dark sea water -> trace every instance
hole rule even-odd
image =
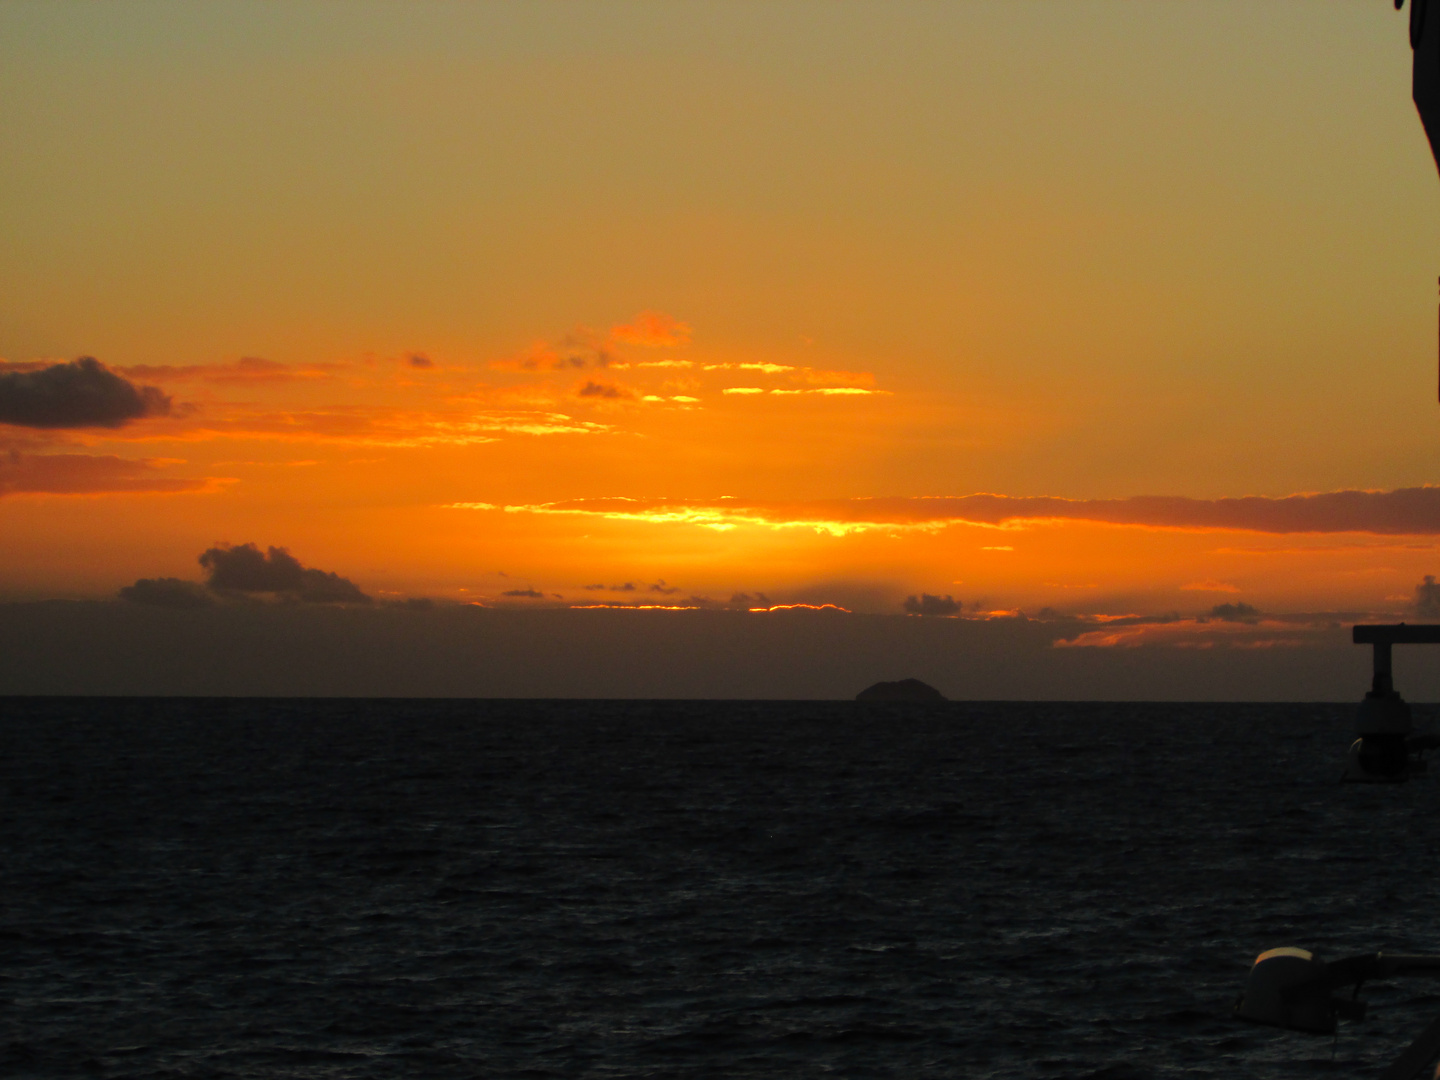
[[[0,699],[0,1074],[9,1077],[1260,1077],[1372,1075],[1440,1010],[1440,981],[1367,986],[1372,1016],[1330,1041],[1236,1023],[1228,1013],[1257,951],[1286,943],[1315,948],[1324,958],[1383,949],[1440,950],[1440,777],[1390,789],[1338,785],[1352,706],[972,704],[914,707],[781,703]]]

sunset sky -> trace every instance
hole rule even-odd
[[[1411,102],[1405,18],[1381,2],[880,2],[292,3],[3,4],[0,18],[0,600],[109,599],[140,578],[206,582],[200,553],[252,543],[351,581],[371,599],[504,606],[837,607],[864,614],[965,616],[1041,611],[1093,621],[1089,644],[1247,634],[1291,640],[1296,619],[1416,618],[1416,586],[1439,569],[1440,435],[1436,387],[1436,280],[1440,270],[1440,181]],[[37,396],[83,384],[88,394],[130,384],[137,403],[100,418],[27,413]],[[1113,630],[1116,617],[1170,614],[1183,620]],[[1217,605],[1244,604],[1261,622],[1208,618]]]

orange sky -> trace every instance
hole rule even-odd
[[[0,598],[105,597],[140,577],[203,578],[196,556],[217,542],[279,546],[384,598],[423,597],[490,604],[835,604],[857,612],[900,612],[907,596],[953,597],[960,613],[1049,609],[1104,618],[1248,604],[1272,616],[1407,613],[1423,575],[1440,572],[1440,488],[1440,472],[1435,395],[1435,283],[1440,186],[1409,97],[1405,22],[1384,7],[1334,2],[1254,8],[1230,4],[780,3],[760,4],[7,5],[0,9],[0,126],[9,164],[0,179],[0,382],[88,355],[171,404],[114,427],[0,425]],[[1273,501],[1341,491],[1371,493],[1327,501]]]

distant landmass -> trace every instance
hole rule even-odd
[[[917,679],[911,678],[897,681],[879,682],[856,694],[856,700],[862,702],[942,702],[947,700],[938,690]]]

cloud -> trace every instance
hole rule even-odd
[[[919,597],[913,595],[906,597],[902,605],[905,611],[910,614],[933,616],[951,616],[959,614],[961,610],[961,604],[954,600],[951,595],[941,596],[921,593]]]
[[[684,345],[689,342],[692,330],[689,325],[661,312],[653,311],[641,311],[630,323],[617,325],[611,328],[611,338],[618,342],[645,347],[671,347]]]
[[[770,390],[768,394],[780,396],[819,395],[826,396],[890,396],[890,392],[879,390],[851,387],[828,387],[813,389],[786,389],[778,388]]]
[[[267,410],[238,405],[207,406],[203,412],[172,428],[160,429],[167,439],[196,441],[225,438],[395,448],[478,445],[497,441],[503,435],[597,434],[611,431],[610,425],[575,419],[567,414],[540,410],[494,410],[455,409],[444,413],[413,411],[388,407],[338,406],[305,410]]]
[[[113,369],[132,379],[150,379],[165,383],[196,381],[219,384],[285,383],[299,381],[311,381],[328,377],[340,369],[342,365],[331,364],[311,365],[292,365],[255,357],[243,357],[232,363],[186,365],[142,365],[120,366]]]
[[[409,366],[422,369],[429,369],[434,367],[433,361],[427,356],[423,354],[415,353],[409,355],[406,361]]]
[[[677,604],[646,604],[635,602],[628,603],[598,603],[570,605],[570,610],[619,610],[639,612],[662,611],[694,611],[699,610],[699,605],[689,602]]]
[[[1146,496],[1105,500],[1079,500],[1054,497],[1014,497],[987,493],[962,496],[870,498],[789,503],[742,500],[713,501],[609,498],[504,506],[509,513],[578,515],[661,524],[686,524],[722,530],[746,526],[776,529],[806,528],[837,536],[868,532],[934,531],[956,525],[1015,528],[1058,521],[1078,521],[1134,527],[1204,531],[1244,531],[1275,534],[1367,533],[1377,535],[1440,535],[1440,485],[1384,491],[1343,491],[1275,497],[1251,496],[1208,500],[1173,496]],[[497,509],[490,504],[454,503],[455,509]]]
[[[690,326],[670,316],[652,311],[639,314],[630,322],[613,326],[607,334],[580,326],[559,342],[538,342],[519,355],[491,362],[491,370],[547,376],[605,371],[632,373],[637,384],[629,388],[613,387],[597,378],[582,383],[577,395],[592,398],[634,398],[654,402],[665,400],[691,405],[699,403],[696,393],[715,376],[715,381],[749,381],[750,377],[781,380],[793,386],[713,386],[725,394],[833,397],[867,396],[890,393],[874,389],[875,377],[872,373],[814,369],[793,364],[758,360],[703,362],[675,357],[639,361],[626,354],[626,346],[657,347],[683,346],[689,342]],[[656,386],[644,377],[659,375],[675,376]]]
[[[492,362],[489,366],[492,370],[512,372],[537,372],[575,370],[590,368],[601,369],[609,367],[616,359],[605,336],[587,328],[581,327],[575,329],[557,342],[537,342],[519,356]]]
[[[807,611],[826,612],[830,611],[847,614],[852,614],[850,609],[832,603],[818,604],[798,603],[772,605],[767,607],[753,607],[748,610],[753,613],[765,613],[785,611]]]
[[[177,494],[211,492],[229,482],[218,478],[189,478],[165,476],[163,470],[176,463],[162,460],[133,460],[106,455],[56,454],[24,454],[13,451],[7,454],[0,451],[0,496],[27,495]]]
[[[199,562],[209,573],[208,587],[220,593],[249,594],[273,594],[286,599],[309,603],[368,603],[371,599],[348,579],[335,573],[304,567],[284,548],[271,547],[263,554],[253,542],[240,545],[217,545],[200,554]]]
[[[722,362],[703,365],[703,371],[753,371],[768,375],[784,374],[791,380],[815,385],[836,384],[826,386],[821,390],[808,391],[814,393],[853,393],[861,387],[873,387],[875,380],[874,373],[815,369],[810,367],[764,362]],[[771,392],[794,393],[799,391],[773,391]]]
[[[597,610],[570,612],[545,603],[496,605],[438,604],[429,613],[382,605],[334,609],[301,604],[247,604],[174,614],[129,603],[0,603],[0,683],[8,694],[91,694],[446,697],[453,698],[851,699],[858,689],[893,672],[914,674],[967,700],[1354,701],[1369,683],[1369,651],[1351,644],[1349,628],[1329,618],[1295,626],[1179,623],[1126,629],[1149,631],[1140,648],[1055,648],[1057,641],[1104,629],[1096,625],[1019,619],[916,619],[900,613],[859,618],[805,609],[751,614],[737,611]],[[1416,663],[1401,688],[1412,700],[1440,699],[1440,667]],[[1336,717],[1353,706],[1338,706],[1321,712]]]
[[[1440,618],[1440,586],[1433,575],[1425,575],[1421,584],[1415,586],[1415,600],[1414,605],[1416,614],[1423,618]]]
[[[509,590],[502,593],[503,596],[510,597],[538,599],[544,599],[543,593],[532,588],[525,589],[519,589]]]
[[[673,594],[680,590],[676,587],[668,586],[664,579],[660,579],[656,582],[651,584],[648,588],[649,592],[662,594],[666,595]]]
[[[388,602],[386,606],[412,611],[429,611],[434,609],[436,605],[433,599],[428,597],[410,597],[402,600]]]
[[[1226,622],[1255,622],[1261,613],[1251,605],[1241,602],[1216,605],[1210,611],[1211,616]]]
[[[132,585],[121,588],[117,594],[125,601],[142,605],[178,609],[195,609],[213,606],[215,601],[197,583],[174,578],[142,579]]]
[[[839,384],[849,386],[873,386],[875,381],[874,373],[833,370],[823,370],[805,367],[798,369],[794,378],[814,384]]]
[[[630,398],[631,394],[613,385],[599,383],[589,379],[577,392],[578,397],[595,397],[605,399],[611,399]]]
[[[794,366],[764,362],[724,362],[704,365],[704,371],[728,370],[744,370],[761,372],[766,374],[789,373],[797,370]]]
[[[1339,626],[1334,614],[1309,616],[1261,617],[1257,611],[1253,617],[1210,619],[1185,619],[1170,617],[1139,617],[1112,621],[1103,629],[1085,630],[1083,621],[1070,623],[1068,629],[1053,645],[1059,649],[1123,648],[1157,647],[1188,652],[1289,649],[1312,645],[1335,633]]]
[[[0,423],[36,428],[53,429],[96,427],[117,428],[142,417],[165,415],[171,411],[171,399],[156,387],[136,385],[108,369],[92,357],[82,357],[72,362],[55,364],[38,370],[0,371]]]
[[[203,553],[198,561],[210,572],[206,585],[174,578],[141,579],[119,590],[118,596],[129,603],[179,609],[193,609],[214,606],[216,595],[262,593],[308,603],[367,603],[371,600],[350,581],[335,574],[304,567],[283,548],[271,548],[263,554],[253,543],[237,546],[218,546]],[[429,607],[429,600],[407,601],[411,607]]]

